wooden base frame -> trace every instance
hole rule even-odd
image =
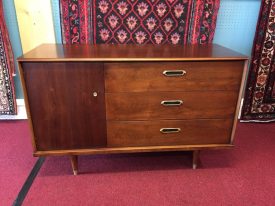
[[[136,147],[114,148],[105,148],[83,149],[70,150],[40,151],[36,151],[33,156],[61,156],[66,155],[70,157],[71,164],[74,176],[75,175],[77,175],[79,170],[78,167],[78,156],[81,155],[105,154],[111,154],[130,153],[151,152],[155,152],[184,151],[192,151],[192,167],[193,169],[197,169],[199,165],[200,160],[199,159],[199,155],[201,150],[217,149],[230,149],[234,147],[234,145],[230,144],[214,144],[210,145],[207,145],[207,147],[200,145],[188,145],[166,146],[162,146],[140,147]]]
[[[166,146],[162,146],[130,147],[113,147],[87,149],[81,149],[59,150],[36,151],[32,154],[37,157],[40,156],[53,156],[72,155],[83,155],[102,154],[106,154],[125,153],[129,153],[150,152],[159,152],[180,151],[191,151],[198,150],[219,149],[230,149],[234,147],[234,145],[232,144],[207,144],[203,145],[182,145]]]
[[[78,156],[76,155],[71,155],[70,157],[73,173],[74,175],[78,175]],[[192,167],[194,170],[197,169],[199,162],[199,158],[200,150],[195,150],[191,153],[193,154],[192,161]]]

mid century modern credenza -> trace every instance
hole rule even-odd
[[[235,130],[247,65],[247,57],[217,45],[192,45],[180,46],[166,45],[160,46],[148,45],[66,45],[44,44],[23,55],[18,60],[29,122],[32,132],[32,142],[35,156],[62,155],[70,155],[74,174],[78,172],[77,156],[84,154],[123,153],[165,151],[179,151],[186,150],[193,151],[193,168],[197,167],[199,151],[205,149],[219,149],[232,147]]]

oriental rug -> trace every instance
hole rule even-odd
[[[3,10],[2,0],[0,0],[0,115],[11,115],[16,114],[16,103],[15,98],[14,83],[13,79],[14,69],[13,56],[7,28],[6,28]]]
[[[263,0],[262,3],[255,36],[252,57],[248,78],[242,114],[242,119],[249,121],[275,121],[275,68],[274,61],[275,39],[275,0]]]
[[[216,25],[216,21],[220,0],[108,0],[60,0],[61,19],[63,43],[68,44],[80,44],[84,43],[95,44],[99,44],[103,43],[110,44],[167,44],[165,43],[176,44],[196,43],[203,44],[212,42]]]

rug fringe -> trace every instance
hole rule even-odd
[[[252,123],[250,122],[257,123],[268,123],[275,122],[275,119],[271,119],[273,120],[240,120],[241,123]]]

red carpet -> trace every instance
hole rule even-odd
[[[80,176],[71,175],[72,171],[67,157],[55,157],[47,158],[32,186],[23,204],[27,206],[60,205],[132,205],[225,205],[238,205],[242,206],[261,205],[275,206],[275,124],[251,124],[243,123],[238,125],[235,150],[202,151],[201,156],[202,165],[200,169],[192,171],[190,154],[182,152],[115,155],[80,156]],[[1,176],[0,205],[11,205],[13,199],[23,183],[25,178],[33,163],[33,159],[30,152],[29,137],[27,125],[19,122],[15,124],[5,124],[6,137],[10,137],[8,145],[1,147],[1,151],[8,150],[8,152],[1,152]],[[16,151],[11,161],[12,150]],[[10,162],[16,162],[17,166]],[[2,203],[4,196],[4,204]]]
[[[0,121],[0,206],[12,205],[12,204],[25,181],[29,174],[37,158],[32,157],[32,149],[30,139],[30,132],[26,121]]]
[[[232,150],[218,151],[204,151],[201,155],[202,165],[200,170],[191,170],[191,159],[188,153],[168,153],[88,156],[80,158],[80,169],[82,174],[73,177],[68,158],[64,157],[50,158],[46,160],[25,200],[24,205],[109,205],[200,205],[238,205],[242,206],[249,205],[275,205],[275,124],[238,124],[236,148]]]

